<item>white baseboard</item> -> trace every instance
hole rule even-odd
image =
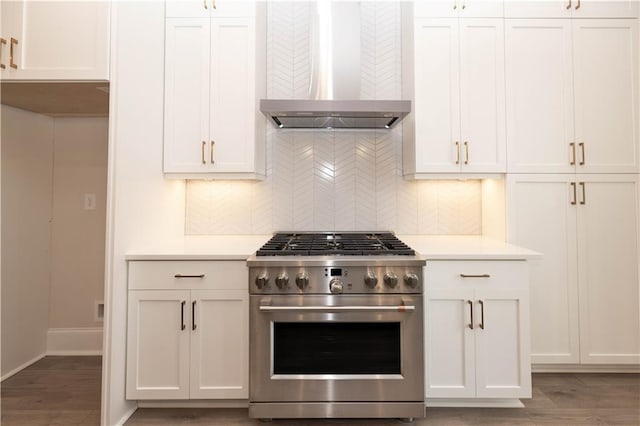
[[[103,332],[103,328],[50,328],[47,334],[47,355],[102,355]]]
[[[0,382],[1,382],[16,374],[22,370],[26,368],[45,357],[47,353],[42,353],[44,354],[39,355],[8,372],[0,377]]]
[[[521,408],[525,405],[518,399],[494,399],[456,398],[428,398],[425,402],[426,407],[457,407],[492,408]]]
[[[532,373],[640,373],[640,365],[636,364],[629,364],[607,365],[593,364],[589,365],[581,364],[532,364]]]
[[[127,421],[135,412],[138,408],[137,406],[134,406],[122,416],[123,417],[114,424],[117,426],[123,426]]]

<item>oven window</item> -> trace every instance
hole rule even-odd
[[[399,322],[386,323],[382,322],[368,323],[346,322],[304,322],[300,323],[274,322],[274,374],[401,374],[401,328]]]

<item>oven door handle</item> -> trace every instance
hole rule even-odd
[[[279,306],[261,305],[258,309],[262,312],[273,312],[292,311],[315,312],[382,312],[380,311],[389,312],[411,312],[415,311],[415,305],[379,306]]]

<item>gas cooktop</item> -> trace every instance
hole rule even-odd
[[[388,231],[380,233],[277,233],[264,245],[256,252],[256,256],[309,256],[342,255],[364,256],[371,255],[391,255],[414,256],[416,252]]]

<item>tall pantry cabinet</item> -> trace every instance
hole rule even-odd
[[[594,2],[574,2],[564,11],[550,8],[555,2],[544,2],[544,7],[528,2],[505,4],[505,66],[508,155],[507,170],[508,241],[545,253],[543,259],[531,262],[531,301],[532,363],[540,364],[640,364],[640,306],[638,260],[638,115],[638,32],[637,3],[612,1],[608,8]]]

